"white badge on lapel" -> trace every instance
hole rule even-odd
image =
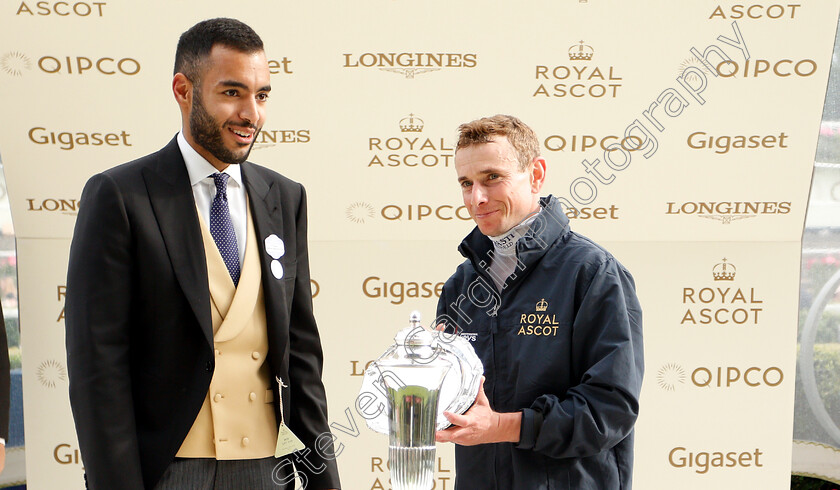
[[[276,234],[272,234],[264,240],[265,249],[269,256],[273,259],[270,265],[270,268],[272,273],[276,279],[282,279],[284,272],[282,265],[278,259],[285,254],[285,249],[284,242]]]

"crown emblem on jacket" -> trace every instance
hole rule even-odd
[[[586,45],[583,40],[579,42],[581,43],[571,46],[568,51],[569,57],[571,61],[590,61],[594,54],[594,49],[590,45]]]
[[[421,118],[417,117],[412,113],[407,117],[400,120],[399,124],[401,132],[422,132],[424,127],[424,122]]]
[[[715,281],[730,281],[734,280],[736,273],[736,269],[734,265],[730,263],[727,263],[727,259],[724,258],[721,263],[716,264],[713,268],[713,277]]]
[[[543,298],[538,302],[536,304],[536,311],[539,312],[544,312],[547,310],[548,306],[548,302]]]

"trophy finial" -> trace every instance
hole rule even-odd
[[[420,312],[416,310],[411,312],[410,317],[410,322],[411,326],[420,325],[422,317]]]

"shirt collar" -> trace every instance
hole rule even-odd
[[[190,180],[191,186],[194,186],[214,173],[219,171],[196,151],[186,140],[181,130],[177,136],[177,141],[187,169]],[[237,164],[230,164],[223,172],[229,175],[231,179],[235,182],[237,186],[242,187],[241,167]]]

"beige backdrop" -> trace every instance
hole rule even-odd
[[[82,188],[89,175],[160,148],[179,130],[179,114],[169,89],[175,44],[180,33],[200,19],[232,15],[250,24],[264,38],[273,73],[269,120],[250,158],[305,184],[308,190],[312,271],[316,287],[315,306],[325,348],[325,376],[345,489],[388,489],[387,438],[369,431],[354,406],[364,364],[380,355],[415,308],[431,320],[435,307],[434,285],[444,281],[461,259],[454,247],[472,226],[462,206],[453,168],[453,136],[458,123],[499,112],[518,115],[539,133],[550,172],[546,190],[580,208],[572,227],[608,247],[635,274],[645,314],[646,375],[637,435],[635,484],[638,489],[789,488],[800,242],[838,11],[838,0],[799,4],[604,0],[535,0],[526,2],[367,0],[356,2],[251,2],[234,7],[219,1],[11,1],[0,3],[0,103],[4,109],[0,139],[18,242],[28,481],[31,489],[82,488],[82,472],[67,397],[62,310],[67,253]],[[436,489],[454,488],[454,463],[451,447],[440,447]]]

